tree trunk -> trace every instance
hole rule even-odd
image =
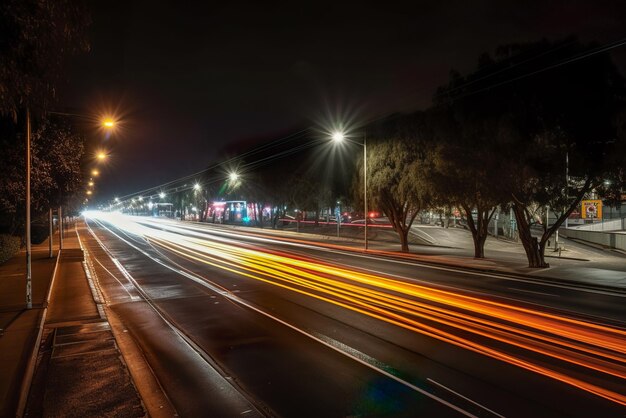
[[[484,247],[485,242],[487,237],[487,234],[485,234],[479,233],[477,237],[473,237],[474,247],[474,258],[481,258],[479,259],[485,258]]]
[[[486,210],[477,207],[477,222],[474,221],[472,214],[472,208],[467,205],[460,205],[465,213],[466,217],[472,236],[474,247],[474,258],[485,258],[484,247],[488,234],[488,224],[494,212],[491,208]]]
[[[545,268],[549,267],[549,264],[545,262],[544,255],[545,243],[540,245],[536,237],[533,237],[531,231],[528,219],[525,215],[525,210],[520,204],[513,204],[513,211],[515,215],[517,223],[519,236],[527,256],[528,262],[530,268]]]
[[[401,247],[401,251],[404,252],[409,252],[408,239],[408,228],[406,229],[401,228],[396,232],[398,232],[400,239]]]
[[[272,227],[273,229],[277,229],[278,225],[278,221],[280,217],[280,209],[277,207],[274,214],[272,222]]]

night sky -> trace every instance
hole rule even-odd
[[[623,1],[508,1],[354,2],[249,2],[95,1],[89,2],[92,14],[91,53],[73,59],[67,75],[68,85],[61,91],[61,106],[91,112],[114,109],[123,122],[122,130],[107,141],[113,155],[97,186],[99,200],[135,192],[203,169],[220,157],[224,148],[244,150],[251,144],[342,115],[366,119],[397,111],[410,111],[427,107],[437,86],[447,81],[450,70],[471,71],[482,52],[492,52],[500,44],[548,39],[555,40],[574,34],[582,40],[606,43],[626,38],[626,6]],[[612,51],[612,55],[626,73],[626,46]]]

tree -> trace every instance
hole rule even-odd
[[[61,76],[64,62],[70,54],[89,50],[86,34],[90,19],[81,2],[72,0],[3,0],[0,5],[0,115],[9,115],[16,121],[19,111],[28,107],[34,110],[45,109],[55,95],[55,87]]]
[[[544,257],[547,241],[589,192],[601,186],[605,178],[610,177],[624,165],[624,155],[616,159],[613,151],[625,140],[617,131],[616,118],[625,106],[624,81],[607,54],[601,54],[593,45],[586,46],[573,39],[555,43],[544,41],[520,45],[506,45],[498,48],[494,59],[486,55],[482,56],[477,70],[466,77],[454,76],[451,85],[439,91],[439,100],[454,108],[472,109],[468,123],[463,122],[463,129],[485,120],[492,125],[491,133],[485,137],[494,145],[484,150],[494,150],[500,158],[500,165],[489,168],[489,177],[507,192],[530,267],[547,267]],[[552,226],[543,225],[538,237],[533,227],[539,214],[548,205],[557,213],[557,219]],[[565,170],[566,154],[569,158],[569,173],[572,181],[566,183]],[[467,143],[463,150],[470,150]]]
[[[488,138],[496,138],[495,127],[491,120],[473,118],[468,109],[457,106],[441,106],[429,111],[428,124],[434,157],[432,159],[434,168],[428,177],[436,200],[442,206],[455,206],[461,209],[473,238],[475,258],[485,258],[484,246],[488,233],[488,226],[499,205],[506,201],[506,195],[501,188],[499,182],[492,177],[498,172],[500,162],[497,153],[489,150],[492,146]]]
[[[38,121],[39,128],[33,133],[31,154],[32,162],[32,186],[31,196],[33,219],[46,213],[49,208],[67,204],[72,198],[83,190],[83,176],[81,162],[84,152],[84,137],[73,132],[68,124],[52,119]],[[0,164],[4,167],[3,174],[0,178],[0,213],[2,214],[4,229],[12,233],[17,232],[25,223],[23,211],[19,210],[25,203],[25,180],[24,141],[16,141],[12,139],[19,136],[15,131],[17,126],[5,120],[0,129]]]
[[[419,124],[414,122],[421,116],[417,114],[398,121],[393,121],[372,137],[368,136],[367,162],[368,166],[368,195],[373,206],[380,207],[389,219],[393,228],[399,235],[402,252],[408,252],[408,233],[418,212],[428,205],[433,196],[426,180],[427,173],[431,167],[427,156],[428,148],[421,140]],[[359,177],[354,187],[362,199],[362,192],[363,160],[359,164]]]

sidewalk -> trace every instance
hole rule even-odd
[[[48,244],[33,246],[33,310],[24,310],[25,276],[24,252],[0,266],[0,319],[4,332],[0,339],[0,416],[107,416],[134,417],[147,415],[119,351],[106,317],[96,303],[83,266],[83,254],[75,230],[67,232],[60,257],[48,258]]]
[[[28,388],[28,382],[23,382],[30,364],[34,365],[32,359],[39,332],[51,280],[56,264],[56,258],[49,258],[47,241],[41,245],[32,245],[32,274],[33,308],[29,310],[25,310],[26,280],[26,269],[25,250],[21,251],[9,260],[0,266],[0,326],[1,330],[0,339],[0,416],[15,416],[20,398],[25,398],[23,387]]]

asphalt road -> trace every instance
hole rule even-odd
[[[603,290],[426,265],[404,260],[395,260],[294,240],[289,241],[207,225],[108,215],[87,220],[93,235],[83,232],[83,238],[109,306],[118,314],[141,347],[154,372],[181,416],[235,416],[271,415],[291,417],[392,416],[624,416],[626,412],[626,332],[624,328],[624,295]]]

